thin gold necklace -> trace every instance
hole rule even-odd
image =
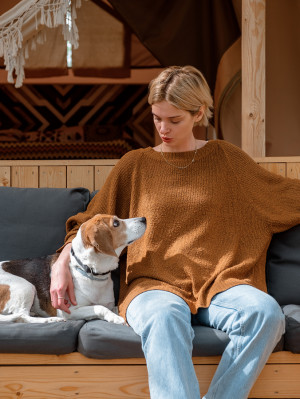
[[[184,169],[188,167],[193,163],[194,163],[197,152],[197,145],[195,140],[195,148],[193,157],[191,161],[191,162],[184,166],[179,166],[175,165],[167,160],[162,150],[162,142],[160,146],[160,151],[161,155],[166,163],[169,165],[179,169]]]

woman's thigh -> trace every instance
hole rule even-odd
[[[284,318],[280,307],[274,298],[269,295],[268,294],[249,285],[239,285],[231,288],[214,296],[209,307],[207,308],[200,308],[197,314],[193,318],[193,324],[203,324],[229,333],[235,322],[239,323],[243,320],[251,318],[255,319],[259,323],[266,322],[283,323]]]
[[[135,297],[128,306],[126,315],[128,323],[135,331],[137,334],[142,335],[147,326],[162,323],[186,323],[191,324],[191,313],[189,307],[183,299],[177,295],[167,291],[159,290],[151,290],[142,293]]]

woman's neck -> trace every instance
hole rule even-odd
[[[172,146],[162,142],[162,143],[152,148],[156,151],[161,152],[159,151],[168,152],[181,152],[194,151],[195,149],[199,149],[205,146],[207,142],[208,141],[194,139],[191,143],[186,143],[185,145],[177,146]]]

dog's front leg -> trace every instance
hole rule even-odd
[[[88,320],[99,319],[103,320],[117,324],[125,324],[124,319],[113,312],[106,307],[101,305],[93,305],[89,306],[75,307],[70,306],[70,314],[64,313],[65,319],[72,320]]]

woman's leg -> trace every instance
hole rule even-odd
[[[205,399],[246,399],[253,385],[273,350],[284,332],[285,326],[284,316],[278,303],[269,295],[248,285],[239,285],[216,295],[207,309],[199,309],[197,319],[200,324],[208,325],[226,332],[231,339],[224,352]]]
[[[146,358],[149,381],[150,394],[152,399],[199,399],[200,397],[198,381],[194,369],[191,356],[192,352],[192,343],[194,336],[194,332],[191,326],[191,315],[190,310],[186,302],[176,295],[166,291],[156,290],[151,290],[143,293],[134,298],[127,310],[127,321],[137,334],[141,336],[143,350]]]

